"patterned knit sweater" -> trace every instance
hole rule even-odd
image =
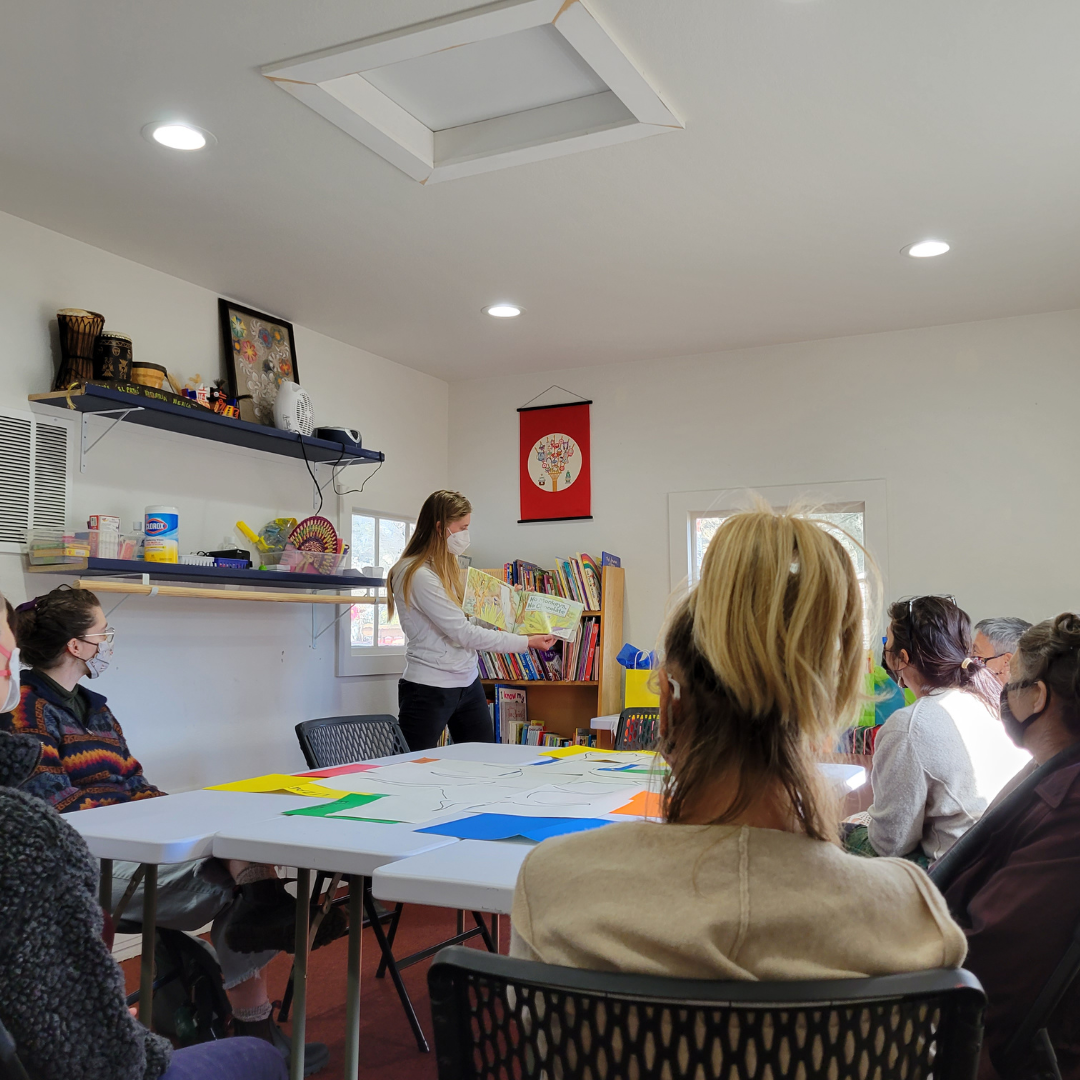
[[[61,813],[158,796],[165,794],[146,780],[140,764],[131,754],[120,726],[107,706],[106,697],[81,687],[90,704],[85,722],[79,719],[64,700],[33,669],[21,673],[21,701],[12,713],[0,715],[0,730],[34,735],[42,745],[41,761],[31,778],[23,786],[23,790],[48,802]]]

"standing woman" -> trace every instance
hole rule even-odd
[[[457,558],[469,548],[470,502],[461,493],[441,490],[430,495],[423,504],[413,534],[400,560],[391,569],[388,576],[388,612],[392,616],[396,608],[406,639],[406,665],[399,683],[399,724],[412,751],[435,747],[446,726],[455,742],[492,742],[493,727],[478,669],[477,649],[511,654],[552,647],[556,639],[550,635],[523,636],[473,625],[461,610],[466,580]]]

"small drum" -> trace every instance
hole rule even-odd
[[[132,378],[132,340],[128,335],[110,331],[103,331],[96,339],[93,358],[93,375],[95,380],[130,382]]]

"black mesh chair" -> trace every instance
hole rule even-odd
[[[309,769],[326,768],[409,752],[409,747],[394,716],[387,714],[375,714],[314,719],[297,724],[295,730]],[[388,970],[420,1050],[427,1053],[430,1049],[400,974],[402,970],[433,955],[446,945],[460,943],[480,934],[490,952],[497,951],[481,913],[472,912],[476,927],[464,930],[462,913],[458,914],[458,933],[452,938],[402,958],[395,958],[392,950],[404,904],[397,903],[393,912],[380,911],[372,894],[370,880],[363,881],[364,926],[372,928],[382,954],[375,977],[382,979]],[[283,1021],[287,1018],[292,997],[292,980],[290,976],[278,1017]],[[318,875],[313,893],[317,907],[313,920],[313,933],[319,923],[318,902],[326,875]],[[347,898],[336,899],[337,883],[331,880],[327,903],[344,903]]]
[[[653,750],[659,738],[659,708],[655,707],[624,708],[620,714],[614,744],[614,750]]]
[[[14,1040],[1,1020],[0,1023],[0,1080],[30,1080],[29,1074],[18,1056]]]
[[[636,1077],[640,1080],[782,1080],[799,1077],[844,1080],[975,1080],[980,1052],[985,996],[976,978],[965,970],[938,970],[884,977],[798,982],[707,981],[579,970],[485,954],[473,949],[451,948],[438,955],[428,974],[439,1080],[500,1080],[504,1078]]]
[[[331,717],[306,721],[296,725],[295,730],[309,769],[324,768],[410,752],[395,716],[387,714],[369,715]]]

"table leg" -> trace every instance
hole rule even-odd
[[[290,1071],[291,1080],[303,1080],[305,1061],[307,972],[308,966],[308,945],[311,869],[298,868],[295,933],[295,951],[293,973],[294,995],[293,999],[292,1048]]]
[[[358,1080],[362,941],[364,877],[352,876],[349,881],[349,928],[346,1015],[344,1080]]]
[[[113,859],[100,859],[99,903],[104,912],[111,913],[112,907],[112,891]]]
[[[152,1030],[153,988],[155,972],[157,885],[158,866],[145,863],[143,885],[143,910],[140,978],[139,1020],[147,1029]]]

